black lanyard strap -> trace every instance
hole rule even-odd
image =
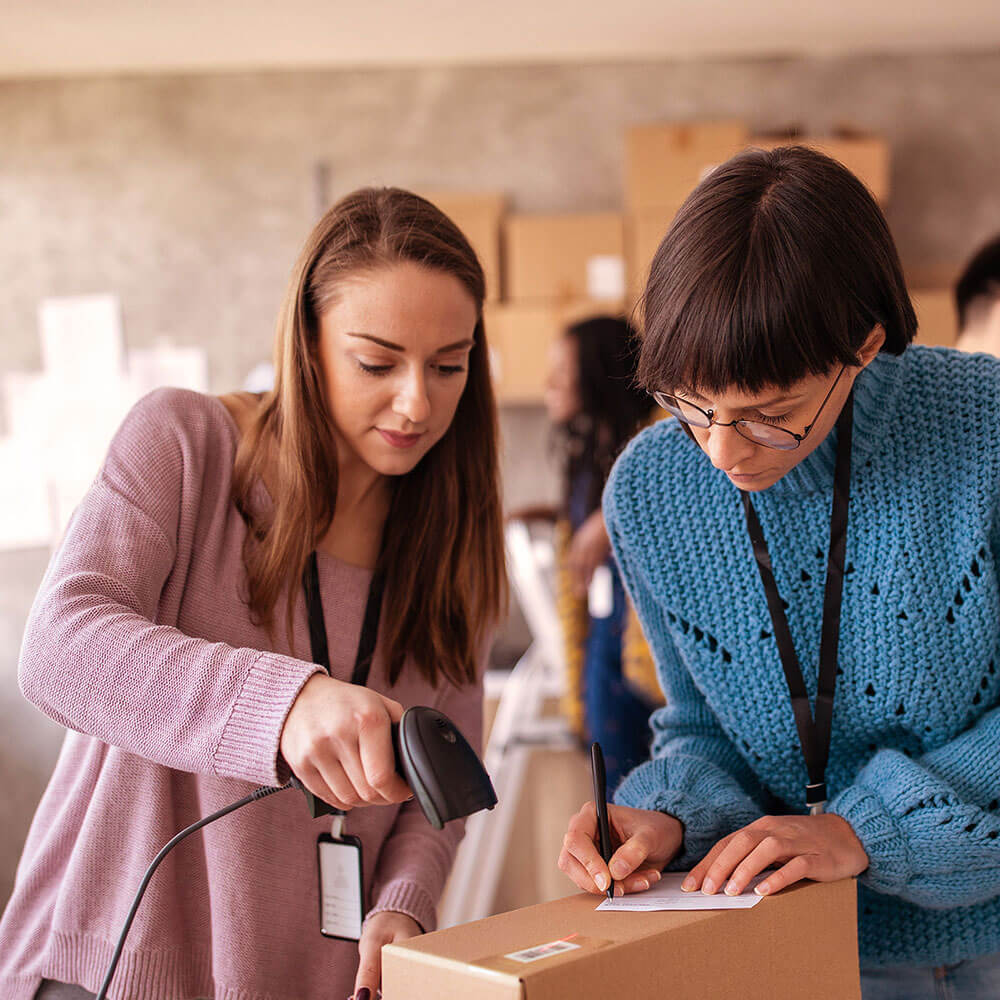
[[[377,569],[370,584],[356,657],[351,679],[351,683],[362,686],[367,685],[378,635],[384,592],[384,578]],[[307,607],[312,659],[329,673],[331,669],[325,621],[321,598],[317,553],[313,551],[309,555],[303,574],[303,588]]]
[[[822,812],[827,796],[825,776],[829,755],[835,694],[849,504],[853,426],[853,388],[837,420],[838,438],[830,529],[829,552],[824,596],[818,679],[814,718],[810,708],[805,682],[775,580],[770,556],[759,520],[748,493],[741,491],[747,526],[762,583],[789,692],[808,776],[806,803],[812,813]]]

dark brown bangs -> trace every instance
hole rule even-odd
[[[713,172],[684,203],[654,257],[644,298],[645,328],[638,373],[639,382],[649,390],[687,388],[714,395],[732,386],[753,394],[767,387],[786,388],[804,377],[858,362],[857,349],[878,322],[886,328],[886,350],[899,354],[915,334],[916,322],[904,285],[898,258],[882,214],[863,185],[837,162],[803,147],[787,147],[767,153],[755,150],[740,154]]]

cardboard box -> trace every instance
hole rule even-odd
[[[564,332],[566,326],[588,316],[603,315],[623,315],[623,302],[594,303],[587,300],[563,303],[490,303],[484,312],[485,331],[490,348],[494,384],[500,403],[537,404],[542,402],[548,366],[548,354],[551,343]]]
[[[942,290],[923,290],[911,292],[911,298],[917,315],[918,329],[915,343],[931,346],[955,346],[958,333],[957,315],[953,292],[949,289]]]
[[[487,291],[486,302],[500,301],[503,293],[501,259],[501,227],[506,205],[506,196],[500,192],[419,191],[421,195],[431,201],[455,222],[465,235],[476,252],[485,273]]]
[[[714,121],[716,122],[660,123],[636,126],[627,130],[625,141],[625,163],[626,203],[631,214],[642,213],[652,210],[670,209],[674,211],[706,174],[746,146],[749,135],[746,125],[737,121]]]
[[[504,231],[507,298],[512,301],[568,301],[584,299],[621,301],[624,296],[624,229],[622,216],[617,213],[597,213],[546,215],[511,215],[505,220]]]
[[[649,269],[653,257],[669,227],[680,204],[672,208],[666,207],[662,209],[629,216],[626,221],[626,248],[627,300],[630,305],[635,303],[643,293],[648,279]]]
[[[803,883],[745,910],[630,913],[597,911],[598,898],[584,893],[385,946],[382,953],[382,987],[385,1000],[592,1000],[668,997],[672,1000],[712,1000],[729,997],[752,1000],[858,1000],[860,994],[856,920],[856,890],[852,879],[834,883]],[[506,955],[568,940],[579,947],[521,963]]]
[[[888,200],[890,184],[890,158],[888,144],[882,137],[870,135],[853,135],[826,137],[804,136],[789,136],[785,137],[763,136],[755,137],[750,140],[750,146],[769,150],[784,145],[804,145],[817,150],[839,161],[856,175],[869,189],[879,204],[883,204]]]

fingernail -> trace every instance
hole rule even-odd
[[[725,893],[731,896],[739,894],[739,890],[738,886],[735,881],[730,881],[727,885],[725,889]]]
[[[653,872],[651,877],[653,882],[658,882],[662,876],[660,872]]]
[[[716,888],[714,881],[707,877],[703,882],[702,887],[702,892],[706,894],[713,894]]]
[[[610,867],[610,870],[613,877],[618,878],[623,878],[628,875],[629,869],[626,863],[621,860],[615,860]]]
[[[643,891],[649,889],[649,883],[646,879],[641,879],[636,882],[636,886],[639,891]]]
[[[689,876],[682,882],[682,890],[687,891],[693,891],[697,886],[697,881],[693,876]]]
[[[615,896],[624,896],[624,889],[619,883],[615,888],[614,892]]]
[[[371,994],[369,988],[363,987],[357,991],[355,995],[355,1000],[370,1000]]]
[[[763,882],[756,886],[754,891],[761,896],[768,894],[770,890],[767,882]]]
[[[602,873],[599,873],[593,878],[598,888],[602,892],[606,890],[608,883],[606,876]]]

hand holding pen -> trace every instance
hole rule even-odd
[[[614,834],[620,846],[608,856],[602,856],[596,800],[603,796],[597,794],[595,800],[587,802],[570,820],[558,861],[559,868],[581,889],[592,894],[604,894],[610,891],[619,894],[643,891],[659,880],[661,871],[680,849],[683,841],[683,826],[675,817],[662,813],[615,805],[607,806],[608,835]]]

